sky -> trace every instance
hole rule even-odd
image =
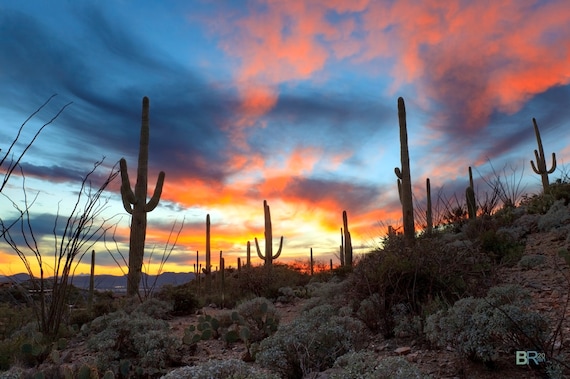
[[[564,176],[570,157],[568,130],[570,120],[570,8],[565,0],[434,1],[430,0],[184,1],[0,1],[0,147],[4,153],[23,122],[53,94],[58,94],[27,124],[21,142],[27,142],[36,130],[70,102],[60,116],[42,132],[22,161],[28,197],[38,196],[30,212],[36,238],[46,257],[53,256],[53,229],[59,207],[57,233],[76,200],[82,178],[104,157],[93,179],[95,186],[123,156],[127,161],[132,187],[136,176],[142,97],[150,98],[149,199],[160,171],[167,173],[160,203],[148,216],[146,268],[156,270],[170,231],[185,223],[163,271],[192,272],[197,252],[204,263],[206,214],[210,214],[214,266],[221,249],[228,266],[236,267],[237,256],[245,259],[246,243],[257,237],[264,250],[263,200],[271,207],[275,251],[280,236],[285,236],[280,262],[308,260],[310,247],[318,261],[337,264],[343,210],[347,211],[355,254],[363,254],[377,246],[388,225],[402,226],[394,167],[401,167],[397,98],[405,98],[414,199],[419,210],[425,206],[425,179],[430,178],[434,204],[438,198],[463,198],[472,165],[479,196],[490,190],[485,182],[498,175],[521,193],[538,193],[541,179],[529,168],[536,144],[531,118],[536,117],[550,168],[552,151],[556,153],[558,167],[551,180]],[[103,217],[113,226],[116,243],[96,244],[97,273],[121,274],[117,250],[127,257],[130,219],[122,207],[118,180],[106,190]],[[23,205],[22,179],[16,172],[0,197],[0,214],[5,221],[15,218],[12,202]],[[0,244],[0,276],[24,272],[20,258],[4,244]],[[75,273],[88,273],[88,258],[83,258]]]

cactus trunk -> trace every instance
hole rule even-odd
[[[352,266],[353,254],[352,244],[351,239],[351,235],[348,228],[348,222],[347,215],[346,211],[343,211],[343,215],[344,237],[344,259],[345,265],[350,267]]]
[[[211,215],[207,214],[206,223],[206,261],[204,270],[205,278],[205,283],[206,291],[209,295],[211,292],[212,281],[211,258],[210,231],[210,216]]]
[[[406,116],[406,113],[404,100],[401,96],[398,100],[398,114],[400,131],[401,153],[401,168],[395,168],[395,173],[400,180],[399,185],[400,198],[402,206],[404,233],[405,238],[409,242],[413,242],[415,238],[415,230],[413,204],[412,193],[412,189],[410,169],[408,143]]]
[[[426,218],[427,222],[427,233],[431,235],[433,228],[433,221],[432,208],[431,191],[430,180],[428,177],[426,180],[427,202]]]
[[[138,294],[139,287],[142,271],[147,223],[147,213],[155,209],[159,202],[163,186],[165,174],[161,170],[151,199],[147,203],[148,171],[149,122],[149,99],[144,97],[142,103],[142,116],[139,151],[137,174],[137,179],[134,192],[131,189],[126,160],[122,157],[120,161],[121,182],[121,196],[125,210],[132,216],[131,225],[129,251],[129,268],[127,280],[127,296],[133,296]]]
[[[265,262],[265,267],[269,268],[272,267],[273,260],[277,259],[280,255],[282,250],[283,240],[283,236],[281,236],[280,241],[279,247],[277,253],[273,256],[272,241],[273,239],[272,234],[272,226],[271,222],[270,209],[268,205],[266,200],[264,200],[264,207],[265,229],[265,255],[261,253],[261,252],[257,238],[255,238],[255,242],[258,256]]]
[[[90,281],[89,281],[88,302],[88,312],[91,313],[92,311],[93,302],[94,296],[94,286],[95,264],[95,250],[92,250],[91,259]]]

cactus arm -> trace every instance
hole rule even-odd
[[[546,172],[549,174],[550,174],[554,172],[557,166],[555,153],[553,151],[552,156],[552,163],[553,161],[552,168]]]
[[[123,202],[127,201],[130,205],[131,204],[135,205],[137,201],[135,195],[132,190],[130,186],[130,180],[128,174],[127,164],[125,159],[121,157],[120,162],[121,186],[121,191],[123,198]]]
[[[264,260],[265,262],[265,257],[261,252],[258,242],[257,238],[255,236],[255,242],[257,253],[260,259]]]
[[[531,166],[534,172],[539,175],[541,174],[540,170],[536,167],[533,161],[534,160],[530,160]],[[535,155],[537,162],[539,162],[538,154],[537,150],[534,150]],[[536,164],[538,165],[538,163]]]
[[[271,259],[277,259],[280,255],[282,250],[283,240],[283,236],[281,236],[280,241],[279,247],[277,253],[271,257],[273,258]]]
[[[149,212],[155,209],[159,202],[162,191],[164,181],[165,177],[165,173],[161,170],[158,177],[157,184],[155,187],[153,195],[149,202],[145,205],[145,212]]]
[[[126,191],[125,187],[121,186],[121,190],[120,188],[121,193],[121,197],[123,205],[124,208],[126,212],[132,215],[133,211],[133,208],[131,204],[127,199],[128,195],[129,194],[125,193]]]
[[[396,176],[400,179],[402,179],[402,175],[401,171],[399,167],[397,167],[394,169]]]

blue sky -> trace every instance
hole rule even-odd
[[[59,94],[29,123],[28,136],[67,103],[73,102],[53,124],[46,128],[23,161],[30,193],[40,192],[31,214],[42,243],[49,247],[53,219],[59,202],[62,216],[73,201],[81,179],[103,155],[106,161],[100,176],[124,156],[134,181],[142,96],[150,97],[149,193],[161,169],[167,174],[160,206],[149,215],[148,247],[160,250],[173,222],[186,218],[180,241],[169,261],[170,271],[190,271],[197,250],[204,252],[205,214],[212,214],[213,251],[223,250],[231,265],[245,254],[246,241],[263,237],[263,199],[271,206],[274,236],[285,236],[283,260],[307,259],[310,246],[325,263],[337,252],[343,210],[347,210],[356,252],[364,253],[382,236],[384,226],[401,224],[394,168],[400,164],[396,100],[401,95],[406,102],[414,195],[419,205],[425,200],[425,179],[430,176],[433,193],[462,196],[467,183],[467,167],[473,165],[479,193],[484,194],[491,163],[499,173],[514,168],[523,178],[524,192],[539,192],[540,178],[529,169],[536,143],[531,120],[537,118],[547,156],[556,151],[559,170],[550,177],[559,178],[570,157],[567,129],[570,119],[570,9],[564,1],[499,1],[488,4],[466,1],[312,1],[172,1],[30,2],[3,1],[0,10],[0,147],[5,149],[24,120],[54,93]],[[108,214],[121,219],[117,233],[120,247],[126,254],[129,220],[121,205],[117,184],[110,187]],[[0,245],[0,259],[7,274],[21,271],[17,255]],[[15,175],[3,194],[21,202],[21,183]],[[102,271],[117,272],[116,265],[106,252],[97,258]],[[13,217],[10,201],[0,199],[0,211],[5,219]]]

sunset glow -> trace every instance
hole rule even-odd
[[[274,249],[283,235],[285,244],[279,262],[307,261],[311,247],[318,262],[337,264],[343,211],[347,211],[356,256],[372,250],[390,225],[399,226],[402,222],[394,169],[401,166],[396,98],[403,96],[406,102],[409,145],[414,196],[419,207],[425,206],[425,179],[430,177],[434,202],[436,194],[464,196],[468,166],[473,166],[479,193],[489,190],[483,179],[496,169],[515,167],[528,193],[539,192],[540,178],[529,169],[536,143],[531,120],[537,118],[547,156],[556,151],[558,166],[552,180],[561,177],[570,158],[570,141],[568,137],[570,90],[570,8],[565,0],[504,0],[491,2],[418,0],[194,1],[161,3],[149,1],[78,4],[69,1],[29,2],[7,0],[0,5],[0,145],[3,155],[24,120],[54,93],[59,94],[28,124],[23,141],[67,103],[74,102],[40,136],[22,161],[29,200],[38,195],[29,215],[41,249],[49,258],[53,252],[53,230],[59,203],[59,223],[65,222],[83,178],[96,161],[106,158],[96,177],[100,180],[121,157],[126,158],[133,187],[139,146],[141,98],[150,98],[149,199],[161,170],[167,174],[159,207],[148,214],[146,265],[153,251],[149,272],[154,273],[183,221],[184,225],[163,271],[192,272],[198,250],[200,263],[204,262],[206,215],[211,215],[212,264],[218,265],[220,249],[230,266],[236,267],[238,257],[245,261],[247,240],[252,244],[252,260],[260,265],[253,238],[265,245],[263,201],[267,200],[271,210]],[[123,274],[112,257],[122,262],[117,250],[128,256],[130,216],[123,210],[118,181],[109,187],[104,215],[116,229],[92,247],[97,251],[97,273]],[[22,178],[16,171],[0,199],[0,217],[8,222],[16,216],[12,202],[23,206]],[[26,271],[20,259],[2,239],[0,246],[0,276]],[[89,272],[87,254],[76,270],[76,274]]]

